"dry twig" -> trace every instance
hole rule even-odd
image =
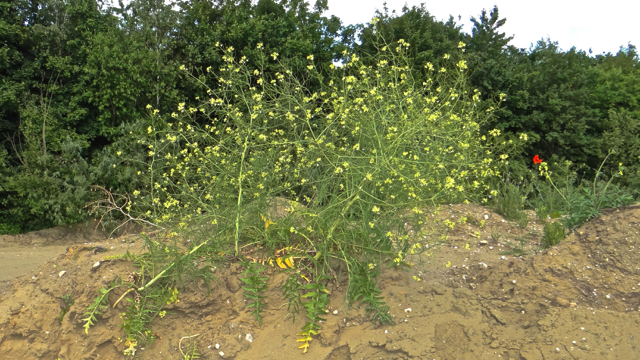
[[[113,211],[120,212],[127,219],[124,222],[111,231],[108,237],[110,237],[116,230],[130,222],[147,224],[157,228],[165,229],[140,217],[134,217],[129,214],[127,205],[131,202],[128,194],[126,195],[114,194],[110,191],[99,185],[95,185],[91,187],[100,190],[105,193],[105,198],[89,203],[84,207],[91,207],[90,213],[97,214],[104,210],[96,227],[97,228],[101,223],[104,229],[103,219],[106,215]]]

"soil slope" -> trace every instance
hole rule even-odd
[[[249,316],[239,279],[242,270],[237,263],[216,271],[219,281],[212,284],[209,297],[205,287],[186,289],[180,293],[180,302],[167,307],[168,315],[152,322],[152,331],[160,337],[151,345],[137,350],[136,357],[143,359],[183,359],[180,350],[188,341],[181,338],[194,334],[201,359],[524,359],[632,359],[640,357],[635,338],[640,338],[640,207],[632,207],[608,210],[579,229],[554,248],[541,252],[537,250],[542,228],[534,219],[523,230],[479,205],[448,206],[441,214],[456,222],[462,215],[470,220],[449,234],[449,239],[429,256],[414,260],[415,264],[408,272],[393,268],[382,271],[379,285],[396,321],[397,326],[380,326],[367,320],[362,309],[347,310],[343,301],[346,282],[331,283],[331,310],[320,334],[312,343],[308,353],[303,355],[296,345],[296,334],[302,325],[299,319],[294,325],[282,304],[280,287],[286,278],[276,269],[271,270],[267,314],[261,327]],[[11,280],[0,293],[0,359],[123,359],[122,303],[108,310],[86,336],[82,327],[83,312],[95,298],[99,288],[136,270],[131,263],[120,260],[103,262],[96,269],[92,266],[106,256],[140,250],[141,242],[135,234],[108,240],[97,237],[69,237],[57,244],[69,247],[69,241],[76,243],[33,271]],[[0,247],[34,246],[29,235],[0,238]],[[527,254],[520,257],[504,253],[516,239],[522,239]],[[68,293],[76,301],[60,323],[57,319]],[[122,292],[110,294],[109,302],[112,306]]]

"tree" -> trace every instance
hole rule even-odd
[[[438,20],[427,11],[424,4],[408,8],[405,4],[402,15],[390,14],[385,3],[384,13],[377,11],[375,17],[379,18],[379,22],[375,27],[372,23],[362,24],[343,30],[343,44],[350,47],[354,48],[357,53],[373,55],[378,51],[375,45],[376,32],[378,30],[387,43],[392,43],[402,39],[409,43],[412,57],[418,65],[417,72],[427,61],[438,65],[445,54],[454,52],[463,38],[460,26],[450,17],[446,23]],[[359,45],[354,36],[359,33]]]

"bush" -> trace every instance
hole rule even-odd
[[[326,300],[324,282],[340,267],[345,267],[350,277],[348,300],[365,303],[373,319],[391,323],[391,318],[376,288],[374,270],[382,264],[409,266],[405,257],[422,252],[428,243],[446,239],[446,226],[412,232],[406,224],[417,227],[429,218],[428,207],[468,199],[486,202],[490,191],[489,180],[498,176],[516,142],[503,140],[497,130],[488,137],[480,135],[480,127],[491,115],[491,111],[479,110],[479,95],[467,88],[463,53],[447,55],[447,67],[436,69],[427,62],[425,79],[413,79],[405,49],[410,45],[401,40],[395,45],[382,44],[373,66],[365,66],[356,55],[348,55],[343,69],[334,69],[336,80],[325,81],[316,71],[313,55],[308,57],[308,79],[295,79],[285,63],[277,63],[281,70],[271,79],[261,71],[268,62],[278,61],[278,54],[261,54],[259,69],[248,68],[246,59],[234,60],[233,48],[224,49],[222,76],[217,78],[218,88],[208,89],[209,97],[193,108],[181,103],[173,114],[161,114],[149,106],[151,116],[125,139],[131,146],[115,145],[124,166],[139,167],[143,155],[145,164],[138,174],[141,187],[135,190],[127,210],[161,226],[176,227],[171,239],[182,233],[191,240],[183,244],[173,240],[166,243],[148,240],[148,248],[156,268],[166,269],[138,291],[160,281],[166,289],[168,283],[200,270],[192,264],[203,255],[210,262],[224,254],[261,259],[291,270],[285,297],[307,310],[307,321],[301,334],[304,350],[319,327]],[[323,84],[322,92],[310,92],[305,85],[311,78]],[[287,212],[276,216],[271,207],[282,200],[287,204]],[[258,317],[261,304],[255,290],[253,306]],[[257,274],[249,290],[261,289]],[[193,78],[205,85],[207,74]]]
[[[28,148],[19,155],[22,164],[15,168],[16,172],[6,177],[4,185],[5,195],[4,204],[8,210],[4,210],[4,218],[16,224],[21,224],[20,231],[28,231],[65,224],[71,224],[83,221],[87,218],[87,213],[84,209],[85,204],[93,198],[89,190],[92,180],[91,171],[89,166],[82,156],[81,144],[68,137],[62,144],[62,148],[59,154],[48,153],[44,154],[33,148]]]

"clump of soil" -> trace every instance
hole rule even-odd
[[[345,281],[329,284],[331,304],[323,328],[304,356],[295,343],[303,320],[292,323],[282,302],[280,288],[287,277],[276,268],[270,269],[268,308],[262,326],[258,326],[247,310],[239,279],[242,269],[237,263],[215,271],[218,281],[211,284],[210,295],[204,286],[182,290],[179,303],[168,306],[166,317],[155,319],[151,326],[158,339],[146,348],[138,348],[135,356],[144,359],[183,359],[181,351],[190,340],[196,343],[202,359],[394,359],[631,359],[637,357],[635,337],[640,336],[640,207],[632,207],[610,210],[580,228],[555,247],[545,251],[538,251],[543,227],[532,214],[530,223],[513,224],[485,208],[472,204],[447,206],[440,214],[456,222],[463,216],[469,220],[450,233],[447,241],[421,260],[416,258],[409,271],[393,268],[382,270],[379,284],[397,326],[374,324],[367,320],[362,309],[347,309],[344,302]],[[124,260],[103,261],[96,269],[93,265],[108,255],[139,251],[143,242],[134,234],[115,239],[103,239],[71,247],[32,272],[14,279],[0,294],[0,357],[4,359],[30,358],[49,359],[121,359],[125,348],[120,316],[124,303],[111,307],[123,292],[115,292],[109,296],[110,307],[86,335],[82,326],[83,312],[96,296],[98,289],[137,270]],[[67,294],[75,300],[61,322],[56,319],[67,305],[63,299]]]

